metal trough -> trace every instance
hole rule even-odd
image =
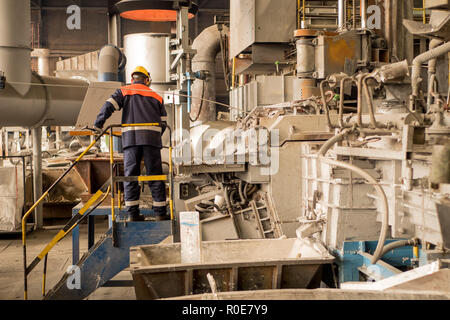
[[[137,300],[158,299],[208,293],[212,291],[207,278],[208,273],[214,277],[218,292],[253,290],[306,288],[311,289],[320,287],[323,265],[332,263],[335,259],[325,250],[320,250],[308,243],[297,239],[269,239],[265,240],[247,240],[202,242],[201,254],[202,258],[201,263],[191,264],[185,264],[181,262],[181,244],[155,245],[140,246],[131,248],[131,259],[130,268],[133,278]]]

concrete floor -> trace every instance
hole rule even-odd
[[[23,250],[21,236],[9,237],[0,236],[0,300],[23,300]],[[58,243],[50,252],[48,258],[47,279],[46,284],[47,292],[60,280],[67,269],[72,263],[72,241],[71,234]],[[58,232],[60,228],[51,227],[51,228],[32,232],[27,235],[27,263],[30,264],[31,262],[51,240]],[[127,288],[108,288],[99,289],[88,297],[88,300],[135,300],[136,298],[133,287]],[[41,262],[31,273],[28,277],[28,299],[42,299],[41,289],[42,285],[43,262]],[[80,225],[80,258],[87,250],[87,224]],[[107,220],[96,220],[96,238],[99,238],[103,233],[107,231],[108,225]],[[132,280],[129,270],[125,270],[114,278],[114,280]]]

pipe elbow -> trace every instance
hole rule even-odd
[[[117,46],[110,44],[103,46],[100,50],[99,54],[98,69],[98,81],[118,81],[118,73],[125,67],[126,61],[125,55],[123,53]]]

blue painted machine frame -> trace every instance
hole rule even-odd
[[[110,218],[110,228],[101,238],[98,242],[91,246],[81,259],[79,259],[79,231],[78,227],[73,229],[73,256],[74,264],[79,268],[79,272],[81,284],[80,289],[74,289],[68,288],[67,281],[71,275],[66,273],[64,276],[53,289],[49,291],[45,298],[49,300],[80,300],[87,297],[98,288],[108,284],[112,278],[125,269],[130,266],[130,248],[134,246],[154,244],[157,244],[172,234],[173,221],[159,221],[127,222],[116,219],[116,246],[113,245],[113,238]],[[90,223],[89,229],[90,241],[94,240],[94,219],[96,215],[109,215],[111,211],[109,207],[99,207],[91,213],[88,218]],[[141,210],[141,213],[148,215],[154,215],[153,210]],[[72,210],[75,215],[81,207],[79,205]],[[123,211],[117,216],[123,215]]]
[[[375,264],[370,263],[372,256],[375,251],[378,241],[358,241],[354,242],[344,242],[343,246],[343,250],[334,250],[334,254],[336,258],[336,262],[339,267],[339,282],[356,282],[360,281],[360,271],[375,280],[379,280],[384,279],[402,272],[398,267],[411,267],[411,262],[414,257],[412,247],[405,247],[392,250],[386,254]],[[397,240],[389,240],[384,243],[388,244]]]

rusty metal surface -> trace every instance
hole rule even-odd
[[[79,201],[79,195],[82,193],[87,191],[87,187],[79,173],[73,170],[74,171],[69,172],[66,176],[61,182],[49,195],[47,202],[74,202]],[[47,168],[43,170],[43,189],[46,190],[66,171],[66,168]]]

